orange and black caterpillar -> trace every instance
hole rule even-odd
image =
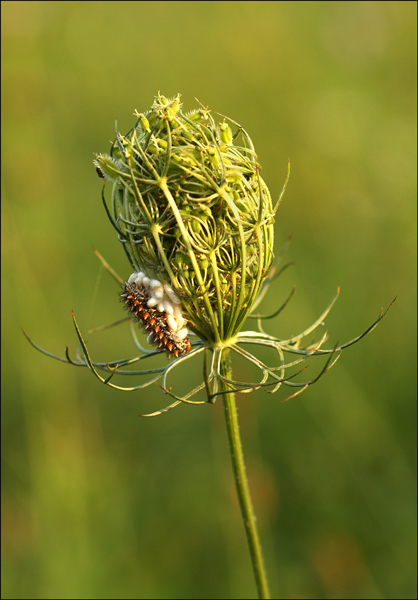
[[[191,346],[190,340],[186,337],[181,340],[178,334],[170,329],[167,323],[168,314],[165,311],[161,312],[156,309],[147,305],[150,295],[147,289],[134,283],[124,283],[121,298],[125,305],[125,308],[135,316],[135,320],[141,324],[145,331],[149,333],[148,342],[153,343],[161,349],[165,349],[170,359],[173,355],[176,357],[183,355],[190,350]]]

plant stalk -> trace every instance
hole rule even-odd
[[[256,524],[256,520],[253,508],[245,469],[245,465],[240,436],[237,412],[234,392],[231,391],[223,395],[224,409],[234,476],[235,482],[248,543],[250,552],[254,575],[258,591],[258,595],[260,599],[266,599],[270,598],[265,568]],[[229,349],[223,349],[220,369],[222,376],[231,380],[232,376],[229,353]],[[222,382],[222,390],[229,390],[228,385]]]

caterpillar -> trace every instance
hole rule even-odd
[[[123,287],[121,298],[125,305],[125,309],[130,311],[148,334],[148,342],[156,345],[167,352],[169,358],[181,356],[191,349],[191,343],[187,336],[188,332],[181,310],[180,301],[169,285],[149,278],[143,272],[133,273]]]

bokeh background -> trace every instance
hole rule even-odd
[[[116,284],[92,254],[94,245],[123,278],[131,272],[99,198],[102,185],[92,166],[93,152],[108,152],[116,118],[121,132],[132,127],[134,110],[147,111],[158,91],[170,98],[180,92],[186,111],[197,107],[195,99],[241,123],[251,134],[273,198],[278,197],[291,159],[291,179],[276,222],[277,250],[293,235],[287,258],[296,264],[282,275],[262,307],[271,312],[297,284],[296,293],[286,311],[269,324],[269,332],[282,337],[301,331],[319,315],[340,285],[342,294],[327,321],[331,345],[359,334],[398,295],[396,303],[374,333],[345,352],[335,368],[304,394],[284,404],[285,395],[258,392],[238,398],[242,437],[273,598],[416,598],[416,346],[415,341],[416,283],[416,2],[12,2],[2,2],[3,198],[2,241],[3,357],[2,598],[253,598],[256,594],[229,461],[222,405],[184,406],[155,419],[141,419],[136,415],[163,407],[168,401],[157,385],[136,393],[118,392],[102,385],[86,370],[56,362],[35,351],[22,336],[22,328],[43,347],[62,356],[67,344],[72,354],[78,346],[70,315],[73,308],[95,360],[112,360],[135,354],[126,324],[88,337],[87,330],[123,316]],[[199,380],[202,365],[189,363],[172,386]],[[321,364],[310,361],[309,374],[317,372]]]

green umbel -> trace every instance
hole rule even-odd
[[[98,155],[95,162],[101,175],[112,182],[112,197],[109,215],[135,271],[143,271],[149,276],[170,284],[179,297],[190,328],[210,345],[223,345],[234,339],[251,309],[269,272],[273,260],[274,212],[269,191],[260,174],[260,169],[251,139],[239,125],[224,117],[218,125],[207,109],[201,108],[189,113],[182,113],[179,96],[170,100],[158,94],[149,112],[136,114],[135,126],[125,135],[117,134],[109,155]]]

